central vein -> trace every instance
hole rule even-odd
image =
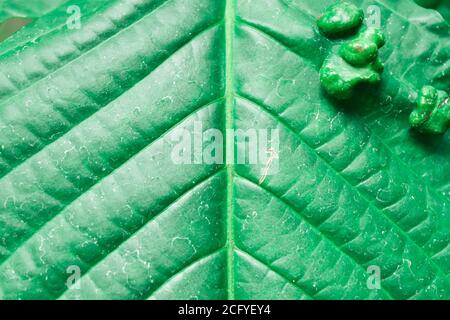
[[[226,72],[226,86],[225,125],[225,129],[234,129],[234,98],[233,51],[235,20],[235,0],[227,0],[226,4],[225,19]],[[227,285],[228,299],[233,300],[234,298],[234,286],[235,282],[234,265],[233,259],[234,255],[234,244],[233,221],[234,208],[233,203],[233,164],[227,163],[226,165],[227,181],[226,219],[227,249]]]

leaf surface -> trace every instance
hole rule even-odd
[[[332,1],[278,0],[136,0],[96,1],[76,2],[82,13],[82,29],[67,29],[61,7],[0,44],[0,299],[450,299],[450,135],[432,139],[414,134],[408,129],[408,117],[415,99],[416,89],[427,83],[443,89],[450,87],[450,28],[438,13],[424,9],[410,1],[352,1],[363,8],[377,4],[388,43],[379,53],[386,65],[381,86],[361,89],[349,103],[335,103],[321,91],[318,74],[321,64],[336,42],[323,37],[316,28],[316,19]],[[175,164],[171,154],[176,145],[170,135],[181,128],[193,134],[199,121],[205,129],[279,129],[279,172],[261,179],[261,166],[239,164],[185,165]],[[382,287],[370,290],[368,267],[380,267]],[[70,266],[79,267],[81,276],[75,286],[67,287]]]
[[[437,10],[446,20],[446,21],[450,23],[450,3],[446,0],[415,0],[416,3],[426,8]]]
[[[17,17],[30,18],[35,18],[40,17],[44,15],[58,7],[64,3],[69,1],[67,0],[7,0],[3,0],[0,4],[0,22],[2,22],[9,18]]]

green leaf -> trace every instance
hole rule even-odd
[[[7,0],[3,0],[0,4],[0,22],[2,22],[9,18],[19,17],[28,18],[37,18],[42,16],[53,10],[64,3],[70,1],[68,0]]]
[[[415,0],[415,2],[419,5],[423,6],[425,8],[433,9],[438,11],[446,20],[446,21],[450,23],[450,3],[446,0]]]
[[[433,299],[450,299],[450,135],[429,138],[409,131],[408,119],[419,88],[428,84],[440,89],[450,88],[450,29],[439,14],[422,8],[407,0],[351,1],[366,11],[369,5],[378,5],[387,43],[379,52],[385,67],[380,86],[360,89],[348,103],[331,100],[323,93],[319,81],[319,69],[336,42],[322,36],[316,26],[317,17],[334,1],[298,0],[100,0],[73,2],[81,8],[81,29],[68,29],[64,6],[36,21],[0,45],[0,299]],[[230,164],[176,164],[171,155],[177,144],[170,136],[182,128],[193,134],[198,121],[206,129],[279,129],[279,172],[262,177],[261,165]],[[381,288],[369,286],[373,266],[380,268]]]

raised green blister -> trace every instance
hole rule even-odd
[[[354,5],[346,2],[339,2],[335,4],[330,6],[326,9],[325,13],[320,16],[317,23],[319,28],[325,35],[333,37],[348,33],[350,33],[360,27],[363,21],[364,17],[363,11]]]
[[[369,64],[375,61],[378,55],[378,49],[382,47],[385,43],[385,39],[383,34],[380,29],[370,28],[360,33],[357,38],[343,44],[339,52],[342,58],[343,58],[349,63],[354,66],[364,66]]]
[[[420,132],[432,134],[443,134],[450,128],[450,97],[445,91],[439,90],[431,86],[424,86],[420,91],[417,100],[417,107],[411,114],[409,120],[411,126]]]
[[[356,67],[351,65],[346,61],[334,50],[332,54],[326,59],[320,71],[320,80],[323,87],[328,94],[338,99],[346,99],[351,96],[355,86],[361,83],[368,83],[373,84],[379,82],[381,79],[381,73],[383,69],[383,66],[379,58],[363,67]]]
[[[320,71],[320,81],[325,91],[330,95],[338,99],[346,99],[350,98],[355,87],[361,83],[375,84],[381,80],[381,74],[384,68],[383,64],[378,57],[378,49],[382,47],[385,43],[384,36],[380,29],[370,28],[365,28],[354,38],[344,43],[338,49],[334,48],[333,50],[325,60]],[[360,26],[364,18],[363,11],[357,8],[355,5],[344,2],[340,2],[328,7],[323,15],[319,18],[318,25],[321,31],[328,36],[330,35],[339,35]]]

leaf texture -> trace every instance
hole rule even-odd
[[[408,119],[418,88],[427,83],[443,89],[450,87],[450,28],[437,12],[421,8],[412,1],[377,0],[352,2],[363,8],[377,4],[388,43],[379,53],[386,66],[381,85],[375,88],[363,88],[350,102],[335,103],[321,91],[318,73],[323,61],[336,42],[324,38],[316,28],[316,19],[332,1],[278,0],[97,0],[76,2],[82,12],[82,29],[67,29],[64,5],[0,44],[0,298],[10,299],[450,299],[450,136],[433,139],[416,135],[408,129]],[[179,165],[170,160],[174,144],[170,134],[182,128],[192,133],[199,120],[205,129],[278,129],[280,133],[279,172],[261,181],[261,168],[250,165]],[[381,267],[381,289],[369,289],[367,268],[375,265]],[[67,267],[78,266],[82,273],[77,286],[67,287]]]
[[[417,4],[418,4],[426,8],[437,10],[446,20],[448,22],[450,22],[450,4],[448,1],[444,0],[415,0]]]
[[[9,18],[17,17],[30,18],[35,18],[40,17],[44,15],[58,7],[69,0],[35,0],[31,1],[27,0],[5,0],[0,3],[0,22],[2,22]]]

